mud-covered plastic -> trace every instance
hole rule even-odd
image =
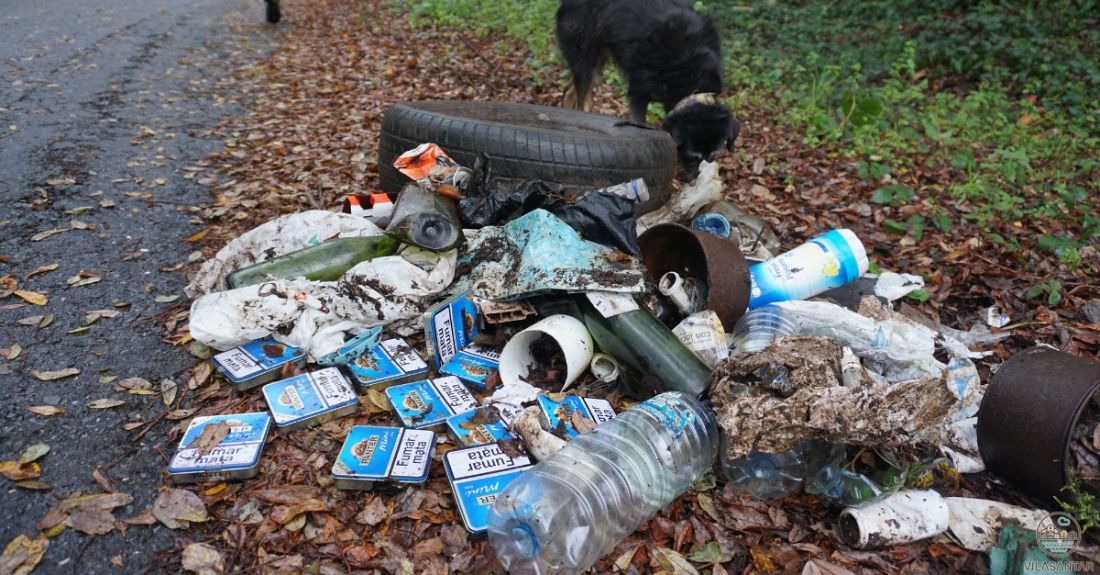
[[[769,500],[780,499],[798,490],[802,485],[807,472],[807,468],[801,445],[787,452],[772,454],[754,451],[744,458],[731,459],[725,454],[728,441],[726,434],[722,430],[720,459],[721,467],[731,489],[739,495],[748,495],[757,499]]]
[[[730,356],[761,351],[770,345],[774,339],[787,336],[798,335],[800,330],[800,324],[794,317],[783,310],[773,306],[769,305],[747,311],[735,324],[732,331]]]
[[[659,395],[582,434],[515,480],[498,496],[489,514],[489,540],[506,569],[512,574],[576,574],[586,570],[622,540],[686,490],[688,486],[713,465],[720,445],[714,413],[694,398],[676,391]]]

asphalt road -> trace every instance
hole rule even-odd
[[[115,511],[116,518],[133,518],[154,502],[166,465],[156,448],[171,452],[165,438],[171,423],[160,424],[136,444],[123,424],[152,418],[164,408],[155,398],[113,391],[113,383],[98,383],[104,377],[174,378],[197,362],[186,351],[161,343],[158,329],[140,319],[184,304],[182,273],[159,271],[186,261],[193,248],[181,240],[204,227],[188,207],[209,202],[209,190],[182,168],[223,145],[210,131],[219,119],[247,111],[234,103],[232,84],[226,80],[226,63],[261,59],[293,24],[265,24],[260,0],[19,0],[0,7],[0,257],[0,278],[14,273],[19,288],[48,295],[46,306],[32,305],[13,295],[0,300],[0,349],[18,345],[23,351],[11,361],[0,358],[0,462],[18,458],[27,446],[44,441],[52,451],[39,461],[48,491],[26,490],[0,477],[0,550],[20,534],[37,537],[36,523],[64,496],[102,492],[92,478],[93,468],[117,461],[109,473],[135,502]],[[137,526],[93,538],[70,528],[52,541],[35,574],[141,573],[181,534],[160,526]],[[86,325],[86,311],[118,308],[118,317],[100,319],[81,334],[66,333]],[[41,382],[28,372],[79,368],[79,376]],[[85,271],[103,276],[99,283],[69,289],[66,280]],[[88,409],[87,404],[101,398],[124,399],[128,404],[107,410]],[[44,328],[18,324],[21,318],[52,313],[54,321]],[[50,405],[66,410],[63,414],[42,418],[24,407]],[[71,229],[34,242],[35,233],[75,227]],[[59,268],[25,279],[34,269],[53,264]],[[155,303],[155,297],[180,295],[179,302]]]

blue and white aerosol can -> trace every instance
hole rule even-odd
[[[845,229],[831,231],[783,254],[750,267],[752,282],[749,310],[775,302],[806,299],[856,280],[868,270],[869,261],[863,244],[852,231]]]

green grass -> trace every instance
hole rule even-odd
[[[927,229],[951,230],[961,217],[975,222],[988,238],[1018,252],[1019,240],[993,233],[991,221],[1062,221],[1060,234],[1035,233],[1030,241],[1072,268],[1081,263],[1077,251],[1100,237],[1100,216],[1097,212],[1100,125],[1100,0],[789,0],[785,1],[699,0],[694,8],[713,17],[725,37],[728,100],[735,109],[750,108],[765,113],[799,134],[802,145],[826,150],[840,159],[861,164],[860,176],[873,183],[918,169],[955,169],[947,190],[898,182],[877,190],[868,201],[891,206],[921,203],[923,211],[903,221],[886,220],[884,232],[919,236]],[[565,74],[554,44],[553,21],[557,0],[392,0],[410,8],[414,22],[459,27],[482,35],[505,34],[528,42],[534,55],[529,62],[536,81],[559,81]],[[621,86],[622,81],[612,69],[607,78]]]

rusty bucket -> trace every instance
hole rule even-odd
[[[1055,495],[1064,500],[1070,496],[1060,490],[1069,481],[1066,470],[1073,430],[1089,401],[1100,389],[1100,362],[1044,347],[1033,347],[1017,354],[999,368],[989,384],[978,414],[977,433],[980,452],[988,471],[1000,476],[1021,492],[1053,504]]]
[[[693,230],[678,224],[659,224],[645,231],[637,240],[644,258],[648,274],[655,279],[670,271],[678,273],[681,277],[693,278],[707,284],[707,308],[715,312],[726,329],[731,329],[738,319],[746,312],[751,290],[751,279],[747,262],[735,242],[707,232]]]

